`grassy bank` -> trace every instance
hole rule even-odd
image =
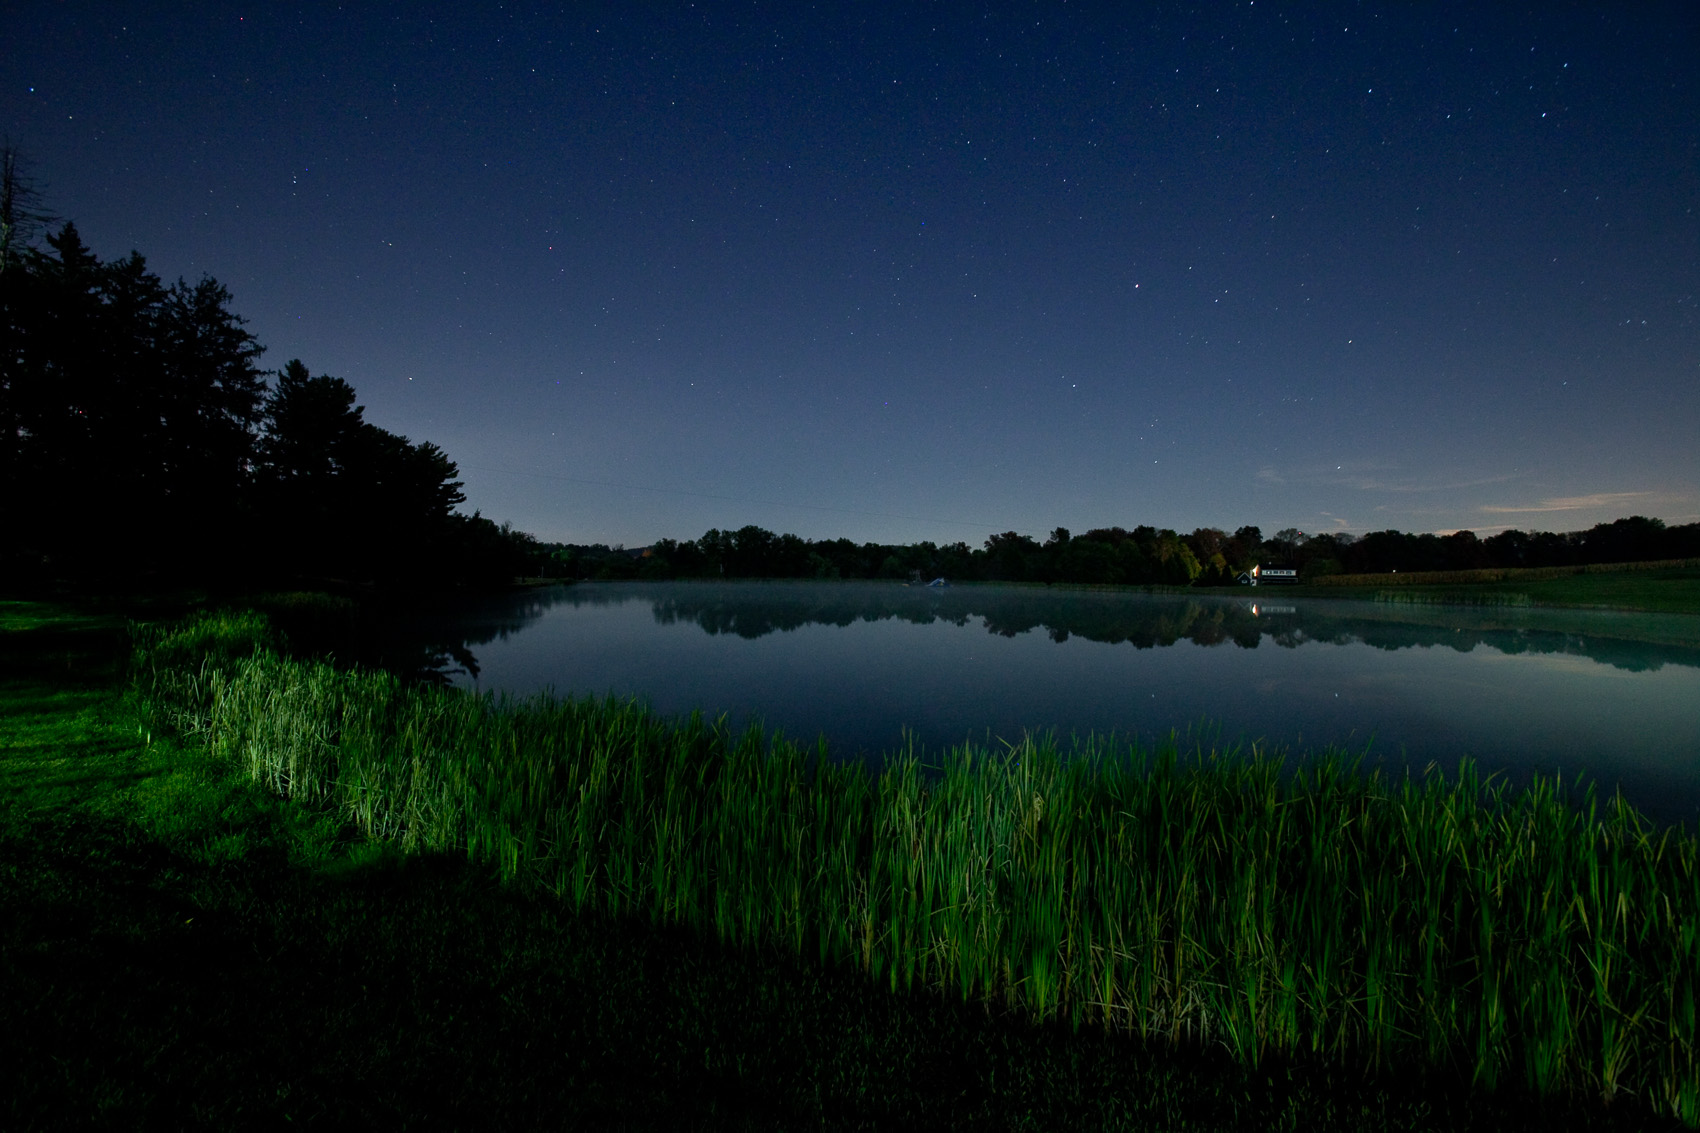
[[[626,703],[535,699],[511,703],[289,660],[254,647],[266,631],[254,618],[207,619],[154,640],[139,675],[153,725],[203,739],[210,754],[278,793],[406,850],[456,852],[592,915],[657,923],[834,970],[858,969],[891,990],[929,989],[961,1003],[1154,1043],[1229,1050],[1243,1068],[1310,1059],[1371,1072],[1420,1065],[1489,1087],[1510,1083],[1542,1095],[1635,1101],[1692,1123],[1699,1117],[1694,998],[1700,989],[1700,860],[1693,837],[1654,829],[1618,800],[1572,808],[1550,782],[1516,794],[1463,775],[1408,783],[1361,775],[1344,759],[1326,756],[1289,778],[1269,759],[1089,746],[1066,753],[1041,742],[998,753],[960,748],[934,776],[907,758],[878,776],[754,732],[735,736],[698,719],[677,726]]]
[[[1521,569],[1515,568],[1443,572],[1415,572],[1369,575],[1340,575],[1322,578],[1293,592],[1321,596],[1370,598],[1378,601],[1396,602],[1621,609],[1660,613],[1700,614],[1700,560]]]

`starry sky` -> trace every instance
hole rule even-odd
[[[278,368],[291,358],[353,382],[372,422],[449,451],[473,508],[550,540],[639,544],[752,523],[813,538],[980,543],[989,533],[1140,524],[1332,531],[1573,530],[1633,513],[1692,523],[1700,511],[1700,6],[1661,5],[1157,4],[133,4],[24,1],[0,8],[0,131],[26,156],[46,200],[105,259],[139,249],[163,277],[219,278]]]

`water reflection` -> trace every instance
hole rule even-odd
[[[1035,588],[962,586],[943,589],[886,585],[752,584],[673,584],[657,587],[592,585],[561,589],[549,598],[533,598],[531,608],[558,602],[579,608],[647,601],[659,626],[693,623],[710,635],[728,634],[750,640],[811,625],[844,627],[885,621],[966,626],[975,622],[1003,638],[1040,632],[1059,644],[1072,638],[1144,649],[1172,646],[1184,641],[1207,647],[1229,644],[1253,650],[1265,642],[1287,650],[1311,643],[1339,645],[1358,643],[1385,650],[1441,646],[1465,653],[1483,645],[1508,654],[1571,654],[1630,671],[1656,671],[1668,664],[1700,667],[1700,623],[1700,619],[1603,611],[1408,605],[1328,600],[1283,603],[1237,597],[1200,597]]]
[[[435,669],[444,679],[458,673],[476,680],[482,671],[472,647],[504,642],[541,619],[549,609],[571,599],[572,590],[560,586],[522,590],[506,594],[483,596],[466,603],[415,615],[397,623],[396,642],[412,651],[407,655],[425,657],[436,651],[444,657]]]
[[[434,609],[396,608],[373,602],[359,603],[313,596],[313,601],[300,601],[286,595],[265,607],[270,619],[283,633],[290,650],[305,656],[333,656],[343,663],[385,670],[422,683],[445,685],[462,676],[476,681],[482,671],[475,648],[506,640],[533,624],[568,595],[560,587],[457,600]]]
[[[838,757],[877,759],[911,741],[929,753],[968,739],[994,743],[1033,730],[1149,737],[1208,721],[1225,743],[1305,750],[1335,744],[1401,765],[1453,765],[1465,755],[1517,781],[1532,772],[1585,773],[1666,820],[1694,820],[1700,785],[1700,618],[1577,610],[1416,606],[1229,593],[1168,595],[996,586],[938,589],[855,583],[621,583],[553,587],[416,616],[414,649],[440,648],[449,661],[437,678],[484,690],[638,696],[666,715],[700,710],[729,714],[735,726],[754,720],[808,742],[823,736]]]

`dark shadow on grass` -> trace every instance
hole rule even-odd
[[[1029,1024],[998,1011],[929,994],[892,995],[854,971],[821,968],[776,951],[728,948],[680,929],[571,911],[551,897],[517,892],[456,855],[404,856],[389,851],[330,872],[291,865],[285,846],[260,839],[244,859],[218,863],[144,837],[121,817],[13,814],[0,829],[0,866],[5,872],[0,1054],[17,1084],[0,1105],[7,1128],[307,1123],[549,1128],[1206,1128],[1406,1129],[1649,1129],[1645,1114],[1540,1106],[1513,1092],[1484,1096],[1441,1076],[1368,1075],[1334,1066],[1272,1063],[1253,1073],[1220,1056]]]

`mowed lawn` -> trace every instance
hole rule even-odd
[[[1441,603],[1525,605],[1626,610],[1668,614],[1700,614],[1700,563],[1691,562],[1648,569],[1641,564],[1621,564],[1578,570],[1554,568],[1339,576],[1312,585],[1279,588],[1281,593],[1313,597],[1428,601]]]
[[[1653,571],[1602,572],[1520,582],[1513,580],[1490,584],[1492,591],[1527,593],[1535,604],[1584,607],[1601,607],[1661,613],[1700,614],[1700,566]]]

